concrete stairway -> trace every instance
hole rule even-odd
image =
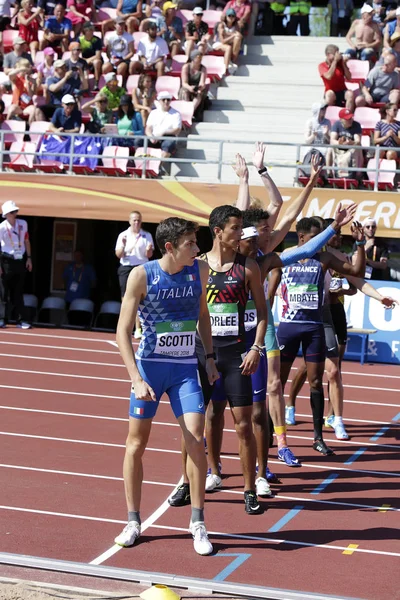
[[[304,128],[306,120],[311,117],[311,105],[322,98],[323,89],[316,65],[323,60],[325,46],[329,43],[336,43],[344,48],[343,38],[259,37],[252,37],[245,46],[245,54],[239,58],[239,69],[234,76],[227,77],[218,87],[216,100],[212,100],[212,109],[205,112],[204,122],[195,124],[188,136],[187,147],[179,150],[178,156],[193,159],[193,164],[172,164],[171,176],[182,178],[199,179],[213,183],[217,181],[218,165],[196,163],[196,159],[218,160],[220,149],[217,140],[224,140],[223,157],[224,162],[233,162],[236,153],[241,152],[250,162],[254,141],[259,140],[268,143],[267,162],[277,165],[272,168],[273,179],[280,185],[292,185],[296,169],[287,166],[296,162],[297,156],[295,147],[271,145],[275,143],[300,143],[304,141]],[[237,178],[228,164],[222,167],[222,183],[235,183]],[[200,135],[204,140],[197,140]]]

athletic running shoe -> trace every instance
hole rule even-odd
[[[333,455],[334,455],[334,451],[326,445],[324,441],[320,439],[318,439],[314,441],[313,445],[313,449],[317,451],[326,456]]]
[[[221,487],[222,480],[220,476],[213,474],[208,474],[206,480],[205,491],[209,492]]]
[[[334,423],[335,417],[332,413],[332,415],[328,417],[325,417],[324,421],[325,427],[330,428],[334,428]]]
[[[121,533],[114,540],[116,544],[123,547],[127,547],[132,546],[135,542],[140,536],[141,530],[140,524],[135,521],[130,521],[125,527]]]
[[[253,491],[244,491],[245,512],[251,515],[260,514],[263,512],[263,508],[259,503],[257,499],[257,494]]]
[[[277,475],[271,472],[267,466],[266,469],[265,477],[270,485],[272,483],[280,484],[281,482]]]
[[[210,555],[213,551],[213,547],[209,540],[206,528],[204,522],[200,521],[194,523],[190,522],[189,530],[193,537],[193,541],[194,549],[198,555]]]
[[[140,339],[142,336],[142,330],[140,328],[136,328],[138,329],[135,329],[134,336],[133,334],[134,339]]]
[[[270,497],[272,496],[272,492],[266,478],[260,477],[258,477],[255,482],[257,495],[261,497]]]
[[[335,424],[333,426],[336,438],[339,440],[348,440],[349,436],[347,432],[343,423],[344,422],[339,422],[341,423]]]
[[[23,322],[19,323],[15,326],[18,328],[24,329],[24,330],[32,328],[31,324],[30,324],[26,322]]]
[[[300,467],[301,465],[300,461],[296,458],[292,451],[288,447],[284,447],[280,449],[278,449],[278,459],[283,462],[288,466],[293,467]]]
[[[5,328],[6,326],[5,322],[2,318],[0,321],[0,328]]]
[[[190,492],[189,484],[183,483],[178,487],[176,492],[168,499],[168,503],[173,507],[179,507],[187,505],[191,503]]]
[[[293,406],[285,407],[285,421],[287,425],[294,425],[296,424],[295,417],[295,407]]]

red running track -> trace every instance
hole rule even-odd
[[[142,519],[146,524],[144,533],[136,547],[102,555],[113,548],[113,539],[123,526],[126,516],[121,470],[127,426],[129,380],[111,335],[65,331],[18,331],[9,329],[0,333],[0,408],[1,412],[0,521],[3,552],[133,569],[300,591],[377,600],[400,598],[396,578],[400,564],[399,519],[400,454],[397,442],[400,419],[399,385],[400,373],[396,366],[344,363],[345,421],[352,440],[339,443],[328,430],[326,436],[337,455],[327,459],[312,451],[312,423],[306,385],[297,403],[297,425],[289,429],[290,445],[303,463],[302,469],[290,469],[276,460],[276,448],[271,449],[269,466],[281,479],[283,484],[274,486],[275,497],[264,501],[265,514],[249,518],[244,511],[237,442],[230,416],[226,420],[222,460],[224,476],[222,491],[207,495],[206,520],[216,554],[207,558],[195,555],[187,529],[190,515],[189,507],[175,509],[166,506],[165,501],[180,478],[180,434],[167,401],[160,404],[144,460],[145,472]]]

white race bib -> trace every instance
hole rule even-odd
[[[69,289],[72,292],[76,292],[78,289],[78,282],[75,282],[75,281],[71,283]]]
[[[256,327],[257,323],[257,311],[253,300],[249,300],[246,305],[245,312],[245,318],[244,316],[245,324],[245,330],[246,332],[250,331]]]
[[[315,284],[301,284],[293,285],[288,284],[288,300],[289,308],[293,310],[314,310],[318,309],[319,301],[318,286]]]
[[[215,303],[213,304],[208,304],[208,308],[210,316],[212,331],[212,336],[235,336],[239,335],[239,322],[238,307],[236,303]]]
[[[195,344],[196,322],[193,320],[179,320],[160,323],[155,325],[157,339],[154,353],[168,357],[175,357],[180,358],[185,357],[189,358],[193,356],[195,351]]]
[[[21,260],[23,257],[23,253],[19,250],[15,250],[14,253],[14,259],[17,260]]]
[[[343,287],[343,279],[338,277],[332,277],[330,284],[329,290],[331,291],[335,291]]]
[[[371,279],[372,275],[372,270],[373,270],[371,266],[367,265],[366,264],[365,271],[365,279]]]

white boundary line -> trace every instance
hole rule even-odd
[[[19,332],[7,330],[1,332],[1,337],[4,335],[13,335],[27,337],[35,337],[57,339],[67,339],[79,341],[84,341],[100,343],[109,343],[111,340],[103,339],[89,338],[85,336],[79,337],[76,336],[43,334],[34,332],[25,332],[22,334]],[[71,330],[65,329],[66,333]],[[12,344],[14,342],[6,342]]]
[[[104,350],[85,348],[70,347],[56,346],[43,345],[39,346],[36,344],[31,344],[16,342],[12,342],[0,341],[0,344],[7,345],[28,347],[39,348],[53,349],[67,351],[83,352],[100,353],[119,355],[119,352],[115,352],[110,350]]]
[[[106,367],[111,367],[126,368],[124,364],[114,363],[95,362],[85,361],[83,364],[81,360],[76,360],[59,358],[22,355],[21,354],[17,355],[2,353],[0,353],[0,357],[19,358],[19,359],[28,360],[52,361],[56,362],[78,364],[86,366],[86,365]]]

